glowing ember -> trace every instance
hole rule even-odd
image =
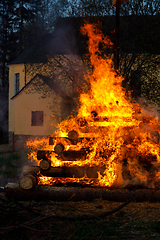
[[[102,173],[98,172],[98,179],[94,182],[86,177],[79,179],[74,178],[70,179],[66,178],[61,179],[62,182],[72,181],[73,182],[80,182],[84,181],[93,185],[123,187],[130,185],[135,185],[139,184],[148,187],[153,187],[157,186],[160,176],[159,169],[160,163],[159,135],[160,131],[158,118],[153,111],[151,115],[144,115],[144,110],[134,101],[130,97],[126,97],[125,92],[122,86],[123,77],[116,74],[113,68],[113,62],[109,57],[101,58],[99,48],[100,43],[112,47],[111,41],[98,32],[95,25],[85,24],[82,28],[82,33],[87,34],[89,38],[88,45],[90,56],[90,61],[93,71],[91,75],[85,76],[88,81],[89,88],[87,92],[82,92],[79,100],[80,106],[76,117],[71,116],[57,126],[57,131],[54,145],[50,146],[47,139],[43,139],[27,143],[31,148],[30,158],[36,160],[35,152],[40,149],[45,150],[53,150],[57,143],[63,144],[65,152],[69,150],[76,151],[83,149],[87,149],[85,158],[71,161],[64,161],[53,151],[50,157],[51,159],[51,166],[56,167],[72,167],[76,166],[97,167],[102,167],[106,170]],[[67,137],[70,130],[76,131],[80,140],[75,144],[71,144]],[[39,176],[39,184],[45,183],[50,184],[59,180],[55,178],[51,178]]]

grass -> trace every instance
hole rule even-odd
[[[160,215],[157,211],[160,207],[160,203],[150,203],[146,202],[142,203],[131,203],[124,208],[124,209],[105,218],[94,219],[95,214],[105,211],[109,211],[122,203],[111,202],[98,199],[92,202],[87,202],[83,201],[79,202],[57,202],[53,201],[43,202],[17,202],[13,200],[7,201],[0,201],[1,202],[0,207],[0,239],[9,240],[13,239],[16,240],[53,240],[97,240],[120,239],[124,240],[127,239],[135,240],[139,239],[146,240],[160,240]],[[82,211],[84,215],[93,217],[91,220],[83,220],[78,217],[82,215]],[[102,208],[98,208],[99,204],[101,204]]]
[[[21,162],[20,155],[17,153],[12,152],[10,153],[0,153],[0,175],[3,175],[4,177],[15,178],[19,175],[19,170],[21,166]]]
[[[35,203],[30,203],[30,208],[24,204],[20,207],[17,203],[10,202],[10,206],[8,206],[4,212],[0,209],[1,215],[0,226],[0,238],[6,240],[4,239],[11,240],[11,239],[18,240],[22,239],[25,240],[48,240],[52,239],[57,240],[93,240],[124,239],[131,239],[135,240],[139,239],[152,240],[152,239],[156,240],[160,239],[160,221],[141,219],[138,220],[134,215],[131,219],[127,211],[123,210],[123,214],[117,215],[113,215],[105,219],[87,220],[80,221],[78,217],[75,217],[75,220],[70,220],[66,217],[60,219],[54,216],[54,211],[52,215],[48,214],[41,214],[41,212],[35,211],[35,209],[40,210],[41,208],[36,208],[40,204],[42,208],[45,208],[43,204],[47,205],[51,207],[53,203]],[[58,203],[54,202],[56,209],[62,205],[64,208],[64,203]],[[92,206],[97,203],[91,203]],[[77,205],[81,205],[79,202]],[[72,204],[75,205],[74,201]]]
[[[94,219],[95,215],[112,210],[119,206],[122,203],[105,201],[101,199],[98,199],[92,202],[87,202],[83,201],[79,202],[74,202],[70,201],[64,202],[57,202],[53,201],[39,202],[30,201],[22,202],[17,202],[13,199],[3,199],[0,194],[0,239],[3,240],[53,240],[115,240],[119,239],[126,240],[135,240],[139,239],[144,240],[160,240],[160,203],[154,203],[144,202],[140,203],[132,202],[119,211],[105,218]],[[11,178],[16,178],[21,172],[22,168],[22,159],[25,159],[18,153],[9,152],[7,153],[0,153],[0,175]],[[84,215],[94,217],[90,220],[80,220],[79,216]]]

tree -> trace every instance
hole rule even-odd
[[[126,4],[121,5],[121,16],[120,35],[120,72],[125,78],[123,85],[126,89],[132,91],[132,96],[137,99],[141,96],[145,96],[150,102],[160,104],[159,85],[159,79],[158,81],[160,66],[160,47],[158,43],[159,42],[160,34],[159,26],[160,22],[160,17],[159,13],[160,7],[160,2],[156,0],[147,0],[145,1],[131,0]]]
[[[129,0],[128,2],[121,5],[120,12],[120,60],[119,70],[124,78],[123,86],[128,90],[132,90],[132,96],[137,99],[143,94],[147,99],[153,102],[158,102],[160,105],[159,86],[158,78],[160,59],[160,44],[159,46],[160,32],[159,28],[160,24],[160,0]],[[110,18],[112,19],[107,21],[107,18],[98,20],[102,22],[102,26],[104,34],[108,34],[113,42],[115,44],[115,37],[114,33],[115,25],[115,7],[113,7],[111,0],[106,1],[102,0],[98,1],[94,0],[89,1],[80,0],[76,6],[75,1],[69,2],[65,12],[72,16],[102,16]],[[149,86],[152,86],[152,92]]]
[[[0,116],[1,121],[0,136],[0,143],[6,142],[8,117],[8,108],[7,110],[8,102],[8,70],[7,63],[14,59],[15,57],[19,55],[21,51],[25,48],[25,46],[31,43],[31,36],[30,34],[32,29],[32,40],[36,41],[41,33],[42,36],[43,32],[41,28],[36,27],[36,23],[41,16],[42,9],[44,15],[44,5],[46,1],[41,1],[33,0],[35,1],[27,0],[15,0],[17,1],[9,0],[2,0],[0,3],[0,103],[1,107]],[[28,37],[26,38],[26,32]],[[26,41],[28,38],[30,41]]]

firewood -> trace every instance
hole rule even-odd
[[[43,150],[38,150],[37,153],[37,160],[46,160],[50,159],[50,157],[53,151]]]
[[[64,169],[60,167],[50,167],[49,169],[45,170],[41,169],[40,172],[43,176],[52,177],[61,177],[65,175]]]
[[[64,149],[64,145],[62,143],[58,143],[54,148],[54,151],[58,154],[62,153],[62,152]]]
[[[44,170],[37,166],[25,166],[23,172],[24,176],[29,175],[32,173],[32,175],[37,175],[35,174],[40,173],[45,176],[52,177],[67,177],[71,178],[73,177],[78,178],[82,178],[86,174],[88,178],[97,178],[98,176],[97,172],[100,172],[102,175],[105,170],[105,168],[101,167],[52,167],[52,165],[49,169],[45,170]]]
[[[29,166],[24,166],[23,169],[23,173],[24,177],[26,175],[38,175],[36,174],[40,171],[40,167],[38,166],[31,166],[27,165]]]
[[[78,118],[76,119],[79,126],[80,127],[86,127],[88,124],[85,118],[79,117],[81,118]]]
[[[31,175],[27,175],[21,179],[20,182],[20,187],[23,189],[28,190],[34,187],[35,185],[36,187],[37,181],[37,180],[35,176]]]
[[[29,175],[38,175],[36,174],[40,173],[45,176],[58,177],[60,177],[61,176],[63,171],[64,171],[63,168],[57,167],[53,168],[53,167],[48,168],[50,169],[44,170],[42,169],[38,166],[25,166],[23,169],[23,174],[24,176]]]
[[[54,145],[54,141],[55,137],[49,137],[49,145]]]
[[[50,167],[49,169],[44,171],[42,169],[40,172],[42,175],[50,177],[63,177],[74,178],[72,177],[78,178],[83,178],[86,174],[88,178],[98,178],[98,176],[97,172],[100,172],[102,175],[105,169],[106,168],[94,167]]]
[[[58,141],[60,144],[62,140],[63,143],[65,139],[66,140],[70,142],[70,144],[76,145],[78,142],[83,142],[81,141],[85,138],[80,138],[72,139],[72,135],[71,138],[67,137],[50,137],[49,140],[49,145],[55,145],[53,144],[57,143],[57,138],[58,140]]]
[[[15,188],[19,187],[19,183],[7,183],[5,187],[6,188]]]
[[[62,143],[65,139],[69,139],[66,137],[49,137],[49,145],[55,145],[56,141],[57,143],[57,138],[60,143],[62,140]]]
[[[77,131],[72,130],[72,132],[71,130],[68,134],[68,138],[72,140],[77,140],[78,139],[78,135]]]
[[[87,154],[86,151],[87,151],[86,149],[82,150],[84,149],[77,151],[67,150],[69,151],[63,151],[61,155],[62,156],[62,160],[67,161],[73,161],[77,159],[85,159]]]
[[[49,169],[50,165],[50,161],[48,160],[41,160],[40,163],[40,167],[42,170],[46,170]]]

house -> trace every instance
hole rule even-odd
[[[26,50],[14,60],[8,64],[9,70],[9,144],[11,150],[17,150],[25,146],[26,139],[31,138],[47,136],[54,134],[57,124],[61,122],[64,118],[68,116],[71,110],[76,109],[75,103],[77,99],[77,89],[83,85],[84,73],[85,70],[84,65],[78,50],[74,29],[73,22],[68,19],[68,22],[65,21],[65,28],[61,22],[57,23],[54,33],[46,35],[37,43]]]

